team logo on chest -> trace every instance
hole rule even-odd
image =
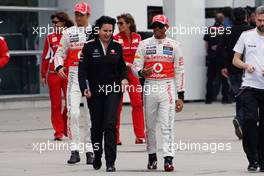
[[[115,55],[116,55],[116,52],[113,48],[110,52],[110,54]]]
[[[155,73],[161,73],[163,70],[163,65],[160,63],[156,63],[153,65],[153,69]]]
[[[57,42],[57,40],[58,42],[57,37],[53,37],[52,40],[52,42]]]
[[[94,52],[92,53],[92,57],[95,58],[101,57],[101,54],[100,54],[98,49],[94,49]]]

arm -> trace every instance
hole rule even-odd
[[[177,91],[178,97],[178,99],[175,104],[176,104],[176,112],[181,112],[183,108],[184,100],[185,85],[184,68],[184,60],[182,52],[180,45],[181,44],[177,44],[175,50],[175,68],[174,66],[175,72],[175,79]]]
[[[44,47],[42,55],[42,59],[41,70],[41,78],[46,78],[46,76],[48,69],[49,62],[50,56],[50,48],[51,50],[49,43],[48,36],[45,41]]]
[[[64,64],[64,60],[66,59],[69,47],[69,35],[65,32],[62,37],[60,41],[59,47],[58,48],[55,54],[54,59],[54,63],[55,69],[58,73],[58,74],[61,78],[66,79],[67,77],[67,76],[64,72],[63,66]]]
[[[184,60],[180,44],[177,44],[175,50],[175,80],[177,89],[178,99],[180,99],[184,100],[185,84],[184,66]]]
[[[6,43],[4,39],[2,38],[0,38],[0,68],[3,68],[9,61],[9,57],[10,59],[8,48]]]
[[[143,77],[142,72],[142,71],[144,67],[144,58],[143,49],[143,45],[142,40],[139,44],[139,45],[136,52],[133,64],[132,69],[131,69],[133,73],[136,77]]]
[[[237,67],[238,68],[246,70],[250,73],[254,72],[255,69],[254,66],[247,64],[246,63],[242,61],[242,56],[244,52],[245,48],[244,34],[242,33],[235,46],[233,50],[234,50],[235,54],[234,53],[233,62],[232,60],[233,65]]]
[[[87,76],[88,64],[88,58],[86,50],[87,46],[86,44],[85,44],[82,50],[82,53],[81,53],[78,71],[78,77],[79,85],[81,92],[83,96],[85,95],[85,91],[86,89],[89,90],[88,80]]]
[[[121,57],[118,62],[118,68],[121,78],[121,80],[125,80],[124,79],[128,80],[128,70],[125,62],[123,56],[123,52],[122,47],[120,44],[120,49],[119,49],[121,53]]]
[[[58,72],[62,67],[63,69],[64,61],[66,59],[69,47],[69,35],[65,32],[62,37],[60,41],[60,43],[54,57],[54,60],[55,70]]]
[[[233,65],[237,67],[238,68],[245,70],[247,70],[249,72],[253,72],[254,70],[254,66],[247,64],[242,61],[242,54],[237,52],[235,52],[233,59]]]

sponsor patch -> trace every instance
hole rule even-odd
[[[79,42],[79,36],[77,35],[70,35],[70,41],[71,43],[75,42]]]
[[[173,55],[173,48],[168,46],[163,46],[163,54],[169,55]]]
[[[146,55],[156,54],[156,52],[157,54],[156,49],[147,49],[146,51]]]

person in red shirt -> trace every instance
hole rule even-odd
[[[9,61],[10,55],[9,57],[9,52],[7,44],[4,38],[2,37],[0,37],[0,69],[4,68],[7,64]]]
[[[73,26],[73,23],[65,12],[59,12],[51,16],[52,23],[54,24],[54,32],[47,35],[45,42],[42,56],[41,77],[41,82],[43,86],[48,83],[50,97],[51,103],[51,119],[53,127],[55,131],[54,136],[54,140],[62,140],[63,135],[67,136],[67,108],[65,104],[64,109],[62,113],[62,95],[61,91],[63,91],[65,102],[66,105],[66,101],[67,83],[68,85],[67,79],[63,79],[59,77],[54,68],[54,55],[58,47],[62,34],[63,29]],[[64,64],[65,68],[68,65]]]
[[[119,32],[118,34],[114,36],[114,39],[120,43],[122,45],[123,49],[123,56],[129,71],[128,74],[129,82],[129,86],[134,86],[134,88],[129,91],[128,91],[132,108],[132,116],[134,131],[136,138],[135,142],[136,144],[140,144],[145,143],[144,119],[143,108],[142,97],[141,92],[135,90],[141,86],[138,78],[134,76],[132,72],[131,71],[131,67],[133,63],[136,50],[137,50],[138,45],[141,40],[141,36],[140,35],[136,33],[136,26],[133,18],[130,14],[126,13],[128,14],[123,14],[117,17],[118,21],[117,25],[118,23]],[[117,131],[117,145],[122,145],[121,141],[120,140],[120,116],[122,109],[123,99],[122,97],[119,107],[118,114],[117,127],[116,125]]]

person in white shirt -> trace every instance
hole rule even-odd
[[[243,113],[245,116],[245,122],[242,127],[243,135],[243,147],[246,154],[249,162],[248,171],[253,172],[257,171],[264,172],[264,6],[259,6],[256,11],[256,28],[242,33],[234,48],[235,54],[233,60],[233,64],[237,67],[244,70],[244,74],[242,80],[242,85],[241,89],[240,96],[242,103]]]

